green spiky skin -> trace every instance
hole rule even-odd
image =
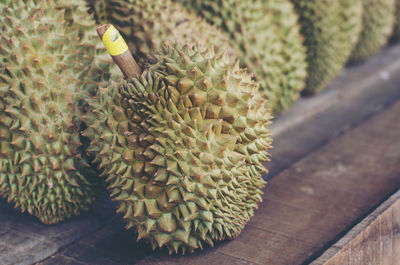
[[[302,27],[301,31],[305,39],[305,44],[307,48],[308,64],[308,76],[305,94],[313,94],[320,91],[325,88],[328,83],[334,79],[341,70],[347,61],[358,40],[361,31],[362,9],[362,3],[358,0],[336,0],[332,1],[310,0],[291,0],[295,7],[299,16],[299,21]]]
[[[181,44],[188,43],[199,43],[209,47],[213,46],[218,50],[222,52],[227,52],[235,61],[239,53],[234,47],[230,45],[229,37],[215,27],[188,11],[178,4],[174,3],[170,0],[157,0],[153,1],[143,0],[87,0],[95,13],[99,24],[112,23],[121,33],[127,42],[130,49],[137,60],[140,61],[148,56],[153,50],[161,47],[164,42],[171,43],[180,42]]]
[[[362,30],[360,38],[354,50],[353,51],[351,60],[354,61],[363,60],[377,53],[382,47],[386,45],[392,32],[395,21],[395,0],[383,0],[379,1],[373,0],[361,0],[363,7],[363,15]]]
[[[94,22],[90,21],[84,2],[73,0],[0,0],[0,174],[0,193],[17,207],[39,218],[43,223],[50,224],[62,221],[87,209],[95,197],[93,181],[96,176],[96,171],[90,167],[82,156],[81,143],[79,137],[79,114],[77,105],[81,97],[80,90],[87,75],[94,78],[83,85],[89,90],[96,86],[96,79],[101,80],[106,66],[100,59],[92,62],[97,50],[93,44],[97,42]]]
[[[264,92],[268,101],[268,105],[274,113],[279,113],[288,108],[299,96],[305,85],[306,73],[306,52],[297,22],[297,17],[290,2],[286,0],[270,0],[264,1],[248,0],[174,0],[194,10],[208,21],[222,29],[228,33],[232,42],[240,51],[240,57],[241,65],[249,68],[261,83],[260,89]]]
[[[261,197],[261,189],[265,183],[261,175],[267,171],[262,164],[267,159],[271,142],[269,130],[270,115],[258,91],[258,86],[239,64],[231,65],[227,57],[216,56],[212,51],[193,46],[177,47],[165,46],[140,76],[127,81],[113,82],[99,88],[97,96],[89,103],[97,118],[90,115],[84,118],[89,126],[84,132],[91,140],[89,152],[96,155],[96,160],[106,176],[113,197],[119,204],[118,212],[123,214],[128,228],[135,227],[138,233],[138,239],[147,239],[154,248],[166,246],[170,252],[191,251],[216,241],[236,237],[253,214]]]

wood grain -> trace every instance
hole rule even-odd
[[[225,242],[206,252],[180,257],[168,257],[163,251],[142,260],[138,264],[300,264],[310,262],[315,255],[327,248],[386,198],[400,187],[400,103],[396,103],[388,109],[302,159],[270,181],[263,197],[264,201],[254,217],[237,239]]]
[[[310,265],[360,265],[369,264],[396,265],[400,264],[400,190],[399,190],[359,223],[318,258]]]
[[[400,200],[399,200],[384,213],[364,231],[342,250],[326,263],[326,265],[364,265],[371,264],[392,265],[398,265],[400,262]]]

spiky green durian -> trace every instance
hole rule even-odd
[[[79,121],[78,102],[81,96],[80,88],[90,89],[96,86],[96,79],[100,81],[107,64],[99,59],[93,60],[96,55],[96,49],[94,45],[97,41],[95,26],[87,12],[84,2],[76,0],[0,0],[0,176],[0,193],[17,207],[39,218],[43,223],[50,224],[59,222],[88,208],[94,199],[93,179],[96,173],[86,162],[81,153],[81,143],[79,137]]]
[[[322,90],[341,70],[348,59],[357,42],[361,30],[362,10],[362,3],[358,0],[333,0],[329,1],[313,0],[291,0],[294,5],[299,16],[299,22],[301,25],[301,31],[305,39],[305,44],[307,48],[308,62],[308,78],[305,93],[312,94]]]
[[[174,0],[194,10],[208,21],[214,24],[228,33],[234,46],[240,50],[240,57],[241,65],[249,68],[261,83],[260,89],[264,92],[268,100],[269,107],[276,113],[288,108],[299,96],[304,87],[306,75],[306,50],[302,43],[303,39],[300,35],[297,17],[290,2],[286,0],[267,0],[263,1],[253,0]]]
[[[352,54],[351,61],[363,60],[377,53],[382,47],[386,45],[392,32],[395,21],[395,0],[361,0],[363,7],[363,13],[362,30],[360,38]]]
[[[157,0],[153,1],[143,0],[87,0],[95,13],[98,23],[102,24],[107,23],[113,24],[122,34],[135,58],[140,61],[154,50],[161,47],[164,42],[170,43],[181,42],[182,44],[196,42],[209,47],[213,46],[220,51],[227,52],[235,61],[239,53],[230,43],[227,35],[178,4],[174,3],[170,0]]]
[[[84,133],[91,141],[88,151],[94,155],[107,180],[113,198],[119,203],[118,212],[122,213],[128,228],[135,227],[138,233],[138,239],[147,239],[154,248],[166,246],[170,253],[201,248],[206,244],[213,245],[214,241],[236,237],[253,214],[261,197],[261,189],[265,183],[261,175],[267,171],[262,163],[267,160],[271,141],[268,126],[270,117],[263,98],[259,96],[258,85],[245,70],[229,63],[229,58],[213,54],[212,50],[203,49],[196,46],[164,46],[140,76],[127,81],[111,82],[98,90],[97,96],[90,101],[89,113],[94,113],[98,116],[87,115],[85,119],[88,125]]]

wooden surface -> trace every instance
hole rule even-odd
[[[310,262],[317,253],[327,248],[386,198],[400,188],[400,102],[367,121],[299,161],[270,181],[265,191],[264,200],[254,217],[237,239],[220,244],[204,252],[198,252],[193,255],[182,256],[169,256],[164,252],[157,252],[140,261],[139,264],[271,264],[301,264]]]
[[[364,219],[352,229],[342,238],[327,250],[325,251],[323,255],[310,265],[366,265],[370,264],[391,265],[396,265],[400,264],[400,190],[392,196]]]

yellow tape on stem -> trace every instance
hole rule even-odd
[[[110,25],[110,26],[103,35],[102,40],[107,50],[112,56],[116,56],[121,54],[128,50],[128,47],[125,41],[116,28],[112,25]]]

